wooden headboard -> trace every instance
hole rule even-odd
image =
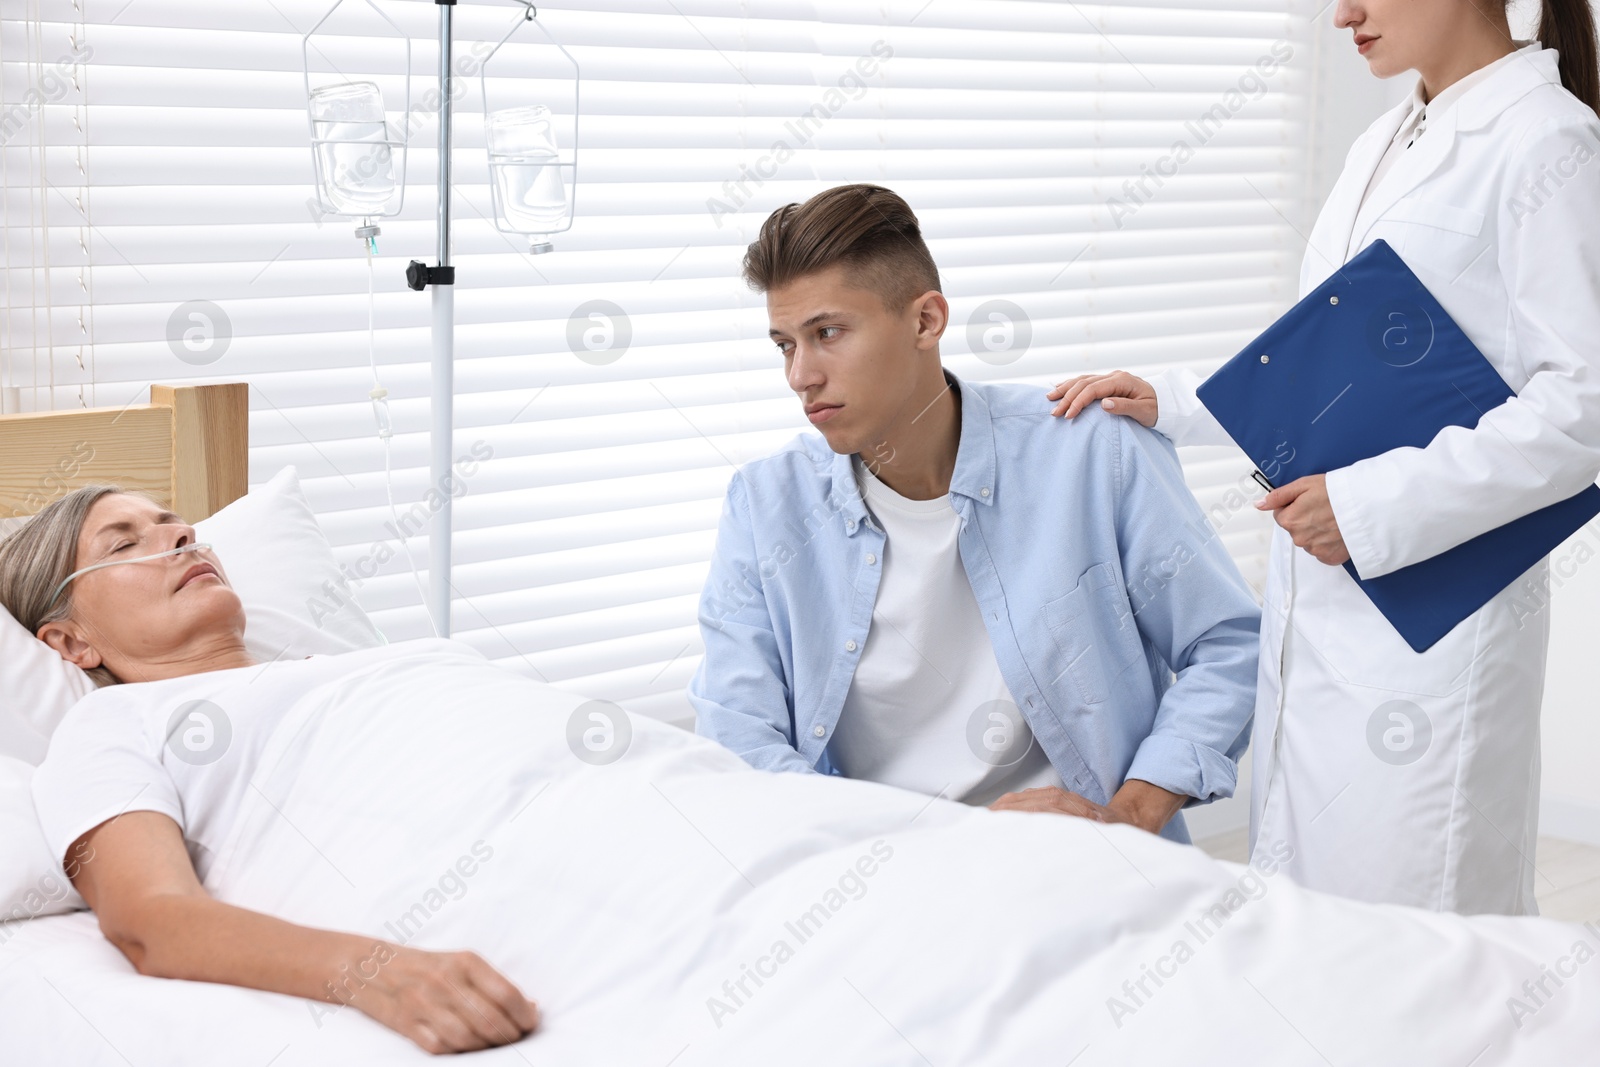
[[[151,385],[151,403],[120,408],[78,409],[0,416],[0,519],[32,515],[73,489],[90,484],[112,484],[148,492],[189,523],[199,522],[245,494],[247,488],[248,386],[244,382],[193,386]]]

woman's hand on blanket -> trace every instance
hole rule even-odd
[[[508,980],[473,952],[431,952],[388,945],[389,955],[378,968],[378,976],[351,1001],[355,1007],[434,1054],[474,1051],[514,1043],[538,1027],[539,1010]]]
[[[105,821],[77,840],[67,855],[71,879],[97,916],[104,935],[146,976],[228,984],[351,1005],[433,1053],[477,1050],[516,1042],[538,1026],[538,1010],[510,982],[472,952],[437,953],[414,950],[352,934],[304,927],[213,899],[200,884],[178,823],[165,813],[134,810]]]
[[[1087,374],[1063,381],[1048,392],[1047,399],[1059,401],[1051,414],[1071,418],[1092,401],[1099,401],[1104,409],[1112,413],[1129,416],[1147,427],[1154,427],[1158,416],[1158,403],[1154,388],[1150,383],[1126,371],[1118,371],[1107,374]]]

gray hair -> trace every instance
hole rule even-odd
[[[69,586],[52,607],[49,603],[57,587],[76,569],[78,542],[91,508],[103,497],[128,492],[115,485],[91,485],[79,488],[51,503],[6,539],[0,541],[0,603],[25,630],[34,635],[46,624],[70,619],[74,607],[73,586]],[[86,671],[97,686],[117,684],[121,681],[104,665]],[[147,496],[134,491],[130,495]]]

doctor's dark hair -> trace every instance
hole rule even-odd
[[[887,188],[868,184],[852,184],[825,190],[801,204],[790,203],[774,211],[763,224],[758,240],[749,245],[743,264],[743,276],[750,287],[763,293],[837,264],[844,266],[849,285],[876,293],[889,311],[899,312],[914,298],[941,287],[938,270],[924,241],[917,218],[905,200]]]
[[[1600,116],[1600,62],[1597,57],[1596,24],[1589,0],[1541,0],[1541,15],[1537,38],[1543,47],[1556,49],[1559,53],[1559,68],[1563,86]]]
[[[126,492],[151,499],[147,494],[109,485],[89,485],[72,491],[49,504],[0,543],[0,605],[29,633],[35,635],[43,625],[68,619],[73,611],[73,586],[69,586],[52,607],[50,603],[56,589],[77,567],[78,542],[91,508],[103,497]],[[104,665],[85,671],[93,682],[101,687],[121,681]]]

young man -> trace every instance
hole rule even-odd
[[[734,473],[699,614],[706,654],[688,689],[702,734],[720,741],[758,768],[863,778],[999,809],[1049,811],[1132,824],[1188,842],[1179,807],[1232,795],[1252,713],[1260,615],[1251,594],[1183,481],[1172,444],[1136,423],[1091,410],[1073,421],[1053,419],[1049,400],[1036,386],[971,384],[943,370],[938,349],[950,311],[912,209],[887,188],[853,184],[774,211],[744,259],[744,278],[767,296],[770,324],[789,382],[817,429]]]

